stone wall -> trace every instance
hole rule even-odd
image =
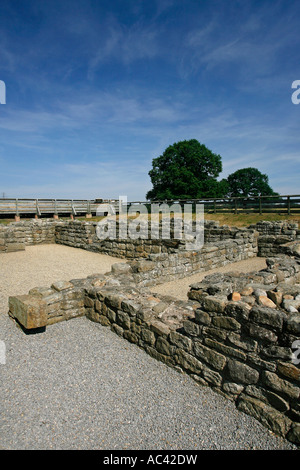
[[[69,221],[71,222],[61,223],[56,225],[56,243],[60,243],[69,246],[86,249],[90,251],[104,253],[113,256],[130,259],[143,258],[149,258],[149,255],[168,255],[186,251],[186,244],[189,239],[183,237],[180,239],[174,237],[174,229],[171,225],[170,238],[163,238],[161,224],[158,224],[158,229],[159,237],[155,238],[151,237],[151,231],[150,224],[146,223],[137,238],[133,239],[127,231],[128,236],[125,238],[120,238],[119,233],[119,223],[116,227],[116,235],[114,239],[108,239],[100,240],[96,233],[96,228],[97,224],[92,222],[83,222]],[[245,259],[248,248],[250,257],[257,253],[256,231],[252,229],[231,228],[227,226],[219,226],[218,222],[213,222],[209,221],[204,223],[204,233],[203,240],[205,244],[221,246],[220,242],[224,242],[223,245],[228,247],[232,241],[232,249],[239,245],[243,254],[241,259]],[[196,227],[190,227],[190,233],[194,233]]]
[[[140,238],[136,239],[126,238],[119,238],[119,225],[117,225],[116,235],[116,239],[106,239],[100,240],[96,233],[97,222],[83,222],[72,221],[56,225],[56,243],[100,253],[121,258],[133,259],[139,257],[146,257],[150,254],[155,253],[169,253],[181,247],[181,240],[174,240],[151,239],[147,232],[147,239]]]
[[[55,221],[49,220],[30,220],[32,221],[13,222],[8,225],[0,224],[0,252],[8,252],[24,250],[27,245],[34,245],[44,243],[55,243]]]
[[[297,223],[287,222],[289,221],[275,222],[263,221],[251,226],[250,224],[249,228],[255,230],[259,233],[258,242],[258,256],[264,257],[273,256],[277,254],[282,252],[282,245],[300,239],[300,231]]]
[[[203,272],[238,261],[248,259],[257,255],[257,250],[256,239],[254,235],[249,233],[247,238],[228,240],[213,243],[205,243],[201,249],[195,252],[186,250],[171,254],[157,254],[149,255],[147,259],[137,259],[129,263],[136,283],[145,286],[151,286],[179,279],[199,272]]]
[[[217,274],[207,277],[201,282],[191,286],[187,301],[179,301],[172,298],[151,293],[142,283],[138,284],[130,262],[116,264],[106,275],[93,275],[88,278],[57,282],[49,288],[36,288],[31,290],[27,296],[17,296],[9,298],[9,314],[26,328],[45,327],[53,323],[78,316],[85,315],[91,320],[111,328],[114,332],[145,350],[148,354],[181,372],[188,374],[201,385],[209,386],[234,401],[240,410],[253,416],[275,433],[299,445],[300,441],[300,366],[293,362],[293,344],[300,336],[300,258],[283,256],[268,259],[266,269],[257,273],[245,274]]]
[[[119,224],[117,224],[115,239],[108,239],[99,240],[96,233],[96,222],[66,221],[48,219],[27,221],[15,222],[8,225],[0,225],[0,252],[15,251],[23,249],[28,245],[43,243],[57,243],[123,258],[134,259],[141,257],[146,258],[150,255],[165,254],[173,254],[186,249],[185,239],[175,238],[173,228],[171,223],[170,238],[166,239],[161,236],[161,223],[158,238],[152,238],[148,223],[142,228],[143,232],[139,238],[133,240],[130,236],[119,238]],[[292,241],[300,239],[300,231],[297,223],[283,222],[271,222],[263,221],[244,229],[225,225],[221,226],[215,221],[204,221],[204,244],[212,244],[233,240],[237,243],[245,242],[254,243],[248,239],[253,237],[253,233],[257,232],[257,255],[264,257],[271,256],[283,252],[282,246]]]

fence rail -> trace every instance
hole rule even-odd
[[[217,198],[188,199],[156,201],[136,201],[128,202],[122,210],[140,204],[148,206],[155,203],[160,205],[164,203],[169,205],[178,204],[183,207],[186,204],[203,204],[205,212],[210,213],[262,213],[293,214],[300,214],[300,195],[283,195],[281,196],[261,196],[253,197]],[[108,203],[114,206],[117,213],[119,212],[119,200],[114,199],[108,200],[96,199],[92,200],[76,199],[34,199],[2,198],[0,201],[0,216],[31,216],[33,215],[38,217],[54,215],[71,215],[75,216],[86,215],[95,215],[100,203]]]

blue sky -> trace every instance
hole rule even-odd
[[[124,194],[131,200],[145,200],[145,194],[152,186],[148,173],[152,165],[152,159],[162,154],[166,147],[181,140],[196,139],[222,157],[223,170],[220,179],[241,168],[252,166],[267,174],[272,188],[282,194],[300,194],[300,106],[292,103],[292,82],[300,79],[300,2],[288,0],[112,0],[108,2],[100,0],[0,0],[0,79],[6,84],[6,104],[0,104],[0,196],[38,198],[117,198]]]

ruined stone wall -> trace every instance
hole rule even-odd
[[[146,257],[150,254],[155,253],[169,253],[181,247],[181,240],[174,240],[151,239],[148,233],[142,238],[133,239],[129,237],[123,238],[119,238],[119,223],[117,226],[115,239],[108,238],[100,240],[96,233],[97,222],[82,222],[70,221],[56,226],[56,243],[62,244],[73,247],[79,248],[112,256],[122,258],[132,259],[140,257]]]
[[[234,401],[239,409],[253,416],[274,432],[300,445],[300,366],[293,361],[293,345],[300,340],[300,245],[294,242],[300,236],[297,228],[264,224],[247,229],[230,228],[211,222],[205,225],[204,244],[198,252],[186,250],[186,241],[173,239],[99,240],[96,234],[96,225],[92,223],[53,221],[30,221],[0,226],[0,251],[4,252],[38,243],[61,243],[71,246],[128,258],[127,262],[114,264],[110,273],[103,275],[93,275],[83,279],[56,282],[49,287],[36,287],[26,295],[9,297],[9,315],[21,324],[25,329],[44,328],[54,323],[85,315],[91,320],[109,327],[119,335],[142,348],[153,357],[182,372],[188,374],[200,384],[209,386]],[[192,285],[186,302],[151,293],[149,286],[183,277],[257,255],[257,233],[260,237],[274,237],[265,252],[272,251],[276,243],[286,255],[268,258],[266,269],[258,273],[242,274],[233,273],[208,276],[200,283]],[[284,235],[289,239],[285,246],[274,242]],[[264,252],[260,242],[260,256]]]
[[[145,286],[151,286],[179,279],[199,272],[203,272],[238,261],[248,259],[257,255],[257,248],[255,234],[248,233],[247,238],[242,238],[211,243],[205,243],[201,249],[195,252],[186,250],[171,254],[157,254],[149,255],[147,259],[141,259],[135,260],[130,263],[134,278],[137,284]]]
[[[292,223],[287,221],[277,222],[262,221],[256,224],[250,225],[249,228],[255,230],[259,233],[258,242],[258,256],[264,257],[273,256],[283,251],[281,245],[300,239],[300,231],[297,223]]]
[[[201,385],[209,386],[234,401],[240,410],[253,416],[272,431],[300,445],[300,366],[293,362],[293,345],[300,337],[300,259],[283,256],[267,260],[267,268],[257,273],[245,274],[215,274],[207,277],[201,282],[191,286],[187,301],[182,301],[151,293],[148,288],[138,285],[130,263],[117,263],[107,275],[94,275],[87,278],[55,283],[49,288],[33,288],[27,296],[10,297],[9,302],[9,314],[28,328],[47,326],[53,323],[85,314],[91,320],[111,328],[114,332],[145,350],[148,354],[181,372],[188,374]]]
[[[14,222],[7,225],[0,224],[0,252],[15,251],[23,249],[28,245],[43,243],[57,243],[124,258],[131,259],[142,257],[146,258],[153,254],[171,254],[185,250],[185,239],[175,239],[171,225],[171,235],[169,239],[160,238],[156,239],[152,237],[147,223],[145,236],[135,239],[128,237],[124,239],[120,238],[118,232],[119,228],[118,224],[115,240],[108,239],[100,240],[95,233],[97,224],[93,222],[65,221],[49,219]],[[258,232],[258,243],[257,255],[263,257],[272,256],[282,252],[282,245],[300,238],[300,231],[297,223],[281,222],[271,222],[263,221],[244,229],[222,225],[215,221],[204,221],[204,244],[214,244],[218,242],[248,238],[249,233]]]
[[[171,227],[171,235],[169,239],[161,238],[161,225],[158,239],[152,238],[148,224],[146,234],[136,239],[128,238],[119,238],[119,225],[117,224],[116,236],[114,240],[108,239],[99,240],[96,234],[96,222],[66,221],[57,221],[50,219],[45,220],[35,220],[16,222],[6,225],[0,224],[0,252],[21,250],[27,245],[43,243],[57,243],[129,259],[140,257],[146,258],[152,254],[174,253],[180,250],[185,250],[185,241],[175,238]],[[204,221],[204,243],[214,243],[222,241],[235,240],[248,237],[248,232],[256,231],[259,235],[257,256],[274,256],[282,251],[281,245],[300,239],[300,231],[297,223],[281,222],[271,222],[263,221],[244,229],[222,225],[215,221]]]
[[[8,225],[0,224],[0,252],[8,252],[24,250],[27,245],[34,245],[42,243],[55,243],[55,221],[49,220],[30,220],[32,221],[13,222]]]
[[[99,239],[96,232],[97,223],[87,222],[83,223],[74,221],[56,224],[56,243],[60,243],[69,246],[86,249],[90,251],[104,253],[113,256],[130,259],[143,258],[152,258],[156,261],[166,260],[166,257],[156,257],[156,255],[167,255],[186,252],[186,246],[187,240],[184,236],[180,239],[174,237],[174,227],[171,226],[170,234],[170,238],[163,238],[161,224],[158,224],[158,229],[159,237],[155,238],[151,237],[151,228],[148,222],[142,227],[140,234],[136,234],[138,238],[134,239],[127,230],[128,237],[124,238],[120,238],[119,233],[119,224],[117,224],[116,231],[116,235],[114,239]],[[216,247],[222,247],[222,241],[228,252],[227,260],[230,260],[229,251],[229,247],[231,242],[232,254],[232,260],[234,260],[235,249],[238,245],[241,253],[240,259],[246,259],[246,253],[249,249],[249,258],[257,254],[257,243],[255,230],[249,229],[231,228],[227,226],[219,226],[218,222],[213,222],[209,221],[204,223],[204,245],[209,244],[211,247],[214,243],[215,248],[209,248],[209,251],[217,251]],[[194,233],[195,227],[191,227],[191,233]],[[225,258],[219,261],[225,261]],[[184,254],[181,258],[185,258]]]

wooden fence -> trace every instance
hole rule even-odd
[[[262,196],[245,198],[239,197],[227,199],[217,198],[192,199],[178,200],[152,201],[153,204],[161,204],[165,203],[169,205],[178,204],[183,208],[184,204],[192,204],[194,209],[197,204],[203,204],[205,213],[255,213],[264,214],[262,213],[293,214],[300,214],[300,195],[284,195],[282,196]],[[117,213],[119,212],[119,199],[108,200],[96,199],[92,200],[64,199],[16,199],[2,198],[0,201],[0,217],[24,216],[22,217],[31,216],[41,217],[57,215],[65,216],[69,215],[76,216],[88,215],[95,216],[99,208],[99,204],[106,203],[113,205]],[[150,214],[150,209],[151,202],[147,201],[132,201],[123,206],[123,212],[130,207],[140,204],[146,205]]]
[[[72,200],[68,199],[14,199],[2,198],[0,201],[0,215],[9,217],[14,216],[34,216],[41,217],[57,215],[58,216],[68,216],[70,215],[74,216],[87,215],[96,215],[99,204],[103,202],[103,200],[80,200],[76,199]],[[118,200],[108,201],[115,206],[118,205]]]
[[[270,213],[285,214],[289,215],[294,214],[300,214],[300,195],[281,195],[279,196],[262,196],[252,197],[216,198],[190,199],[156,201],[152,201],[152,203],[160,204],[165,203],[169,205],[178,204],[183,208],[184,204],[192,204],[194,208],[196,204],[203,204],[205,213],[232,213],[236,214],[241,213],[257,213],[261,214],[266,213]],[[150,205],[149,201],[145,202],[136,201],[134,202],[129,202],[127,206],[131,206],[139,204]]]

